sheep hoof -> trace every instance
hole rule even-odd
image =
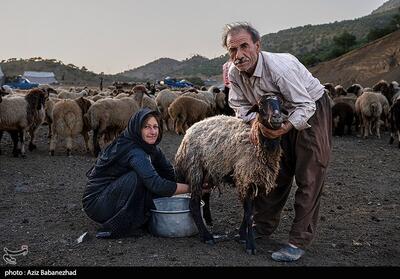
[[[51,156],[54,156],[54,152],[55,154],[54,150],[51,150],[50,153]]]
[[[256,249],[246,249],[246,253],[249,255],[256,255]]]
[[[393,144],[394,140],[394,138],[392,136],[389,141],[389,144]]]
[[[35,144],[31,143],[29,143],[29,145],[28,150],[31,151],[32,151],[37,148]]]
[[[71,156],[71,150],[67,149],[67,156]]]
[[[21,157],[25,159],[27,157],[26,154],[21,154]],[[18,157],[18,156],[19,155],[15,156]]]
[[[206,240],[205,243],[211,246],[214,246],[215,244],[215,240],[213,239],[209,240]]]
[[[240,244],[246,244],[246,239],[239,236],[241,235],[237,234],[234,236],[234,240]]]

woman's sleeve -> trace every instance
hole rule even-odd
[[[176,192],[177,185],[174,181],[170,180],[164,178],[159,175],[151,162],[150,157],[144,151],[136,149],[132,151],[129,158],[129,164],[134,170],[142,181],[147,189],[153,193],[162,196],[171,196]]]
[[[168,159],[166,157],[161,150],[159,150],[157,158],[157,162],[155,164],[156,169],[159,175],[164,178],[172,181],[176,181],[176,177],[174,169],[172,165]]]

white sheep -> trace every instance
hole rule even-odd
[[[87,90],[83,90],[78,93],[73,92],[63,91],[58,94],[58,98],[63,99],[73,99],[81,97],[85,97],[89,96],[89,95]]]
[[[172,102],[168,108],[168,112],[174,124],[175,129],[176,133],[180,135],[185,133],[188,128],[195,123],[202,120],[208,116],[211,116],[211,109],[208,103],[198,99],[193,98],[189,96],[184,95],[179,97],[173,102]]]
[[[83,116],[88,110],[91,105],[91,102],[82,97],[71,100],[69,99],[62,100],[56,103],[55,103],[52,116],[53,120],[52,125],[52,133],[50,145],[50,153],[53,157],[54,155],[58,137],[63,137],[66,141],[67,152],[67,156],[70,156],[72,148],[73,138],[81,133],[84,139],[87,151],[90,151],[89,144],[89,137],[88,132],[90,129],[87,124],[84,120]]]
[[[361,122],[361,128],[362,126],[361,133],[365,139],[367,138],[369,133],[371,133],[371,128],[375,126],[377,138],[380,138],[380,117],[382,113],[382,106],[381,101],[378,95],[374,92],[363,92],[362,95],[357,98],[355,105],[355,111],[359,118]]]
[[[0,104],[0,131],[18,131],[20,134],[21,153],[22,157],[26,157],[24,143],[27,131],[31,137],[29,145],[29,150],[32,150],[37,147],[33,144],[36,130],[43,121],[45,113],[44,108],[45,100],[48,95],[40,89],[34,89],[24,96],[16,96],[5,98],[3,98]]]

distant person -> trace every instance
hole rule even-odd
[[[296,193],[294,199],[294,218],[289,234],[288,243],[279,250],[271,254],[274,261],[296,261],[304,255],[306,247],[310,245],[316,234],[321,197],[330,157],[332,144],[331,111],[330,100],[322,85],[293,55],[285,53],[274,53],[261,51],[261,44],[259,32],[247,23],[234,23],[226,25],[223,34],[223,45],[228,51],[230,58],[234,65],[229,68],[228,78],[230,83],[229,104],[235,110],[236,115],[251,125],[250,140],[256,144],[256,134],[260,128],[264,136],[272,139],[281,137],[281,145],[283,152],[276,188],[267,195],[259,193],[254,202],[255,210],[254,220],[256,232],[268,236],[272,234],[278,226],[281,214],[289,195],[294,179],[297,185]],[[282,97],[284,107],[288,113],[288,118],[278,130],[271,130],[262,125],[255,126],[255,113],[247,114],[250,108],[267,92],[273,92]]]
[[[100,87],[99,85],[100,91],[103,91],[103,78],[101,75],[100,80]]]
[[[225,106],[223,114],[228,115],[235,115],[235,113],[233,109],[229,106],[229,96],[230,84],[228,76],[229,69],[232,64],[233,63],[229,60],[223,64],[222,69],[223,76],[224,88],[223,92],[225,95]]]
[[[127,127],[99,156],[93,167],[87,173],[88,179],[82,201],[85,213],[93,220],[102,225],[97,234],[98,238],[116,238],[133,235],[146,229],[147,222],[150,216],[150,210],[154,205],[152,199],[156,197],[166,197],[190,192],[189,185],[175,182],[175,173],[173,167],[158,146],[162,138],[161,114],[144,107],[131,117]]]

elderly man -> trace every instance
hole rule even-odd
[[[281,144],[283,151],[283,156],[280,163],[280,172],[276,182],[277,186],[269,195],[259,195],[255,200],[255,208],[254,223],[257,234],[269,236],[274,232],[279,223],[281,213],[289,195],[294,179],[297,185],[294,204],[294,210],[295,214],[289,235],[288,243],[272,255],[272,259],[278,261],[296,261],[304,255],[306,247],[310,245],[316,233],[320,200],[331,152],[332,131],[331,126],[331,109],[328,95],[319,81],[292,55],[284,53],[273,53],[261,51],[260,34],[249,23],[234,23],[226,25],[223,34],[223,45],[228,51],[232,63],[228,74],[230,85],[229,105],[234,109],[236,115],[252,125],[250,139],[254,144],[256,139],[255,134],[257,130],[254,126],[254,113],[246,115],[252,105],[256,104],[258,99],[267,92],[274,92],[282,98],[284,108],[288,113],[288,118],[278,130],[271,130],[262,126],[262,134],[269,138],[281,137]]]

